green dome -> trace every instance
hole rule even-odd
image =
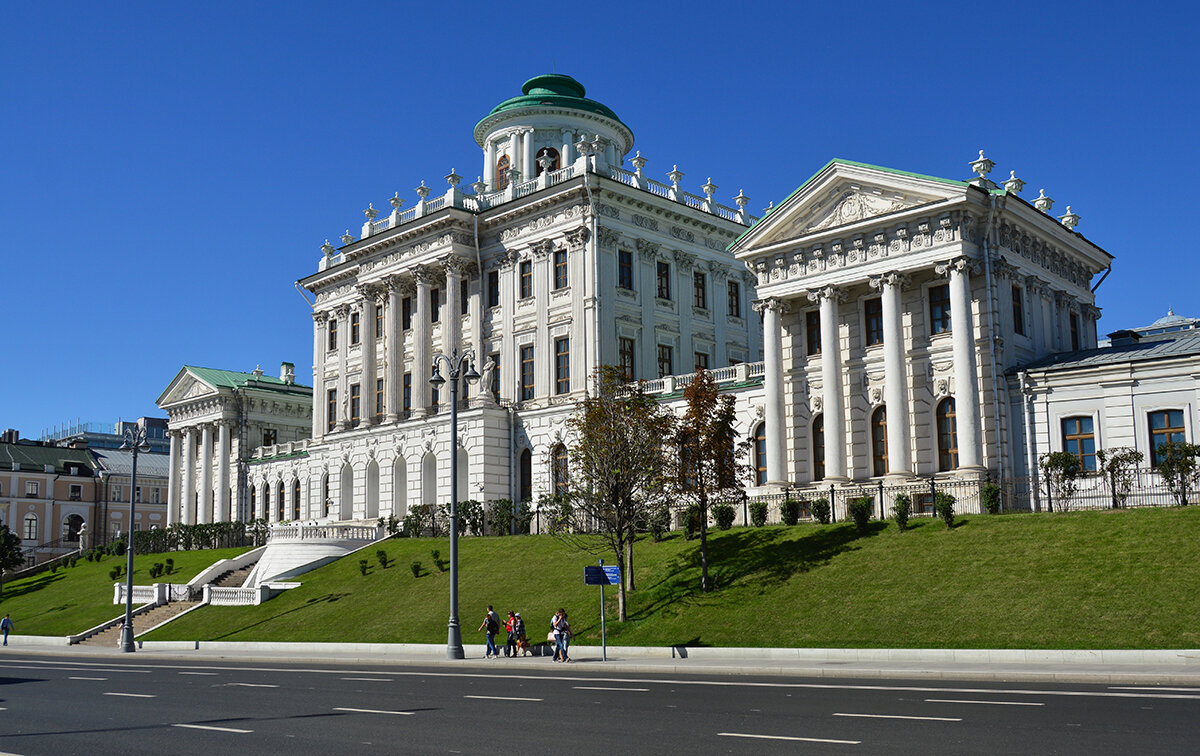
[[[621,123],[616,114],[608,107],[584,96],[586,91],[583,85],[571,77],[563,74],[544,74],[530,79],[523,84],[522,89],[523,95],[508,99],[495,106],[476,128],[495,115],[511,110],[538,106],[579,110],[603,116]]]

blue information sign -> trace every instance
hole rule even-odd
[[[618,585],[620,582],[620,568],[617,566],[605,566],[589,565],[585,567],[585,585]]]

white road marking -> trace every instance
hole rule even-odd
[[[106,692],[102,695],[124,697],[147,698],[154,698],[158,696],[151,694],[123,693],[124,692]]]
[[[258,688],[277,688],[281,686],[274,684],[258,684],[239,682],[232,683],[228,683],[227,686],[234,686]]]
[[[53,667],[33,665],[17,665],[0,663],[0,669],[14,669],[29,670],[52,671],[100,672],[113,673],[138,673],[149,674],[152,670],[134,669],[108,669],[110,668],[98,669],[91,667]]]
[[[545,699],[539,698],[511,697],[478,695],[465,695],[464,698],[471,699],[497,700],[512,701],[541,702]]]
[[[902,720],[934,721],[957,722],[963,721],[961,718],[920,716],[877,714],[853,713],[834,713],[833,716],[861,718],[893,719]]]
[[[253,730],[213,726],[190,724],[179,723],[171,725],[174,727],[225,732],[243,734],[252,733]]]
[[[102,681],[105,681],[109,678],[99,677],[90,677],[76,676],[72,676],[67,679],[74,680]]]
[[[1026,702],[1004,701],[980,700],[954,699],[925,699],[925,702],[961,704],[980,704],[1003,705],[1026,706],[1044,706],[1044,702]]]
[[[340,680],[353,681],[368,681],[391,682],[391,678],[371,677],[344,677]]]
[[[334,707],[333,710],[338,711],[361,713],[387,714],[392,715],[411,715],[415,712],[407,711],[379,710],[372,709],[341,707]]]
[[[182,671],[177,674],[184,675],[212,676],[216,676],[220,673],[212,672],[200,672],[186,671]]]
[[[757,734],[725,732],[718,732],[718,736],[760,739],[809,742],[833,744],[860,744],[862,741],[854,740],[844,740],[789,736]]]
[[[574,689],[581,690],[619,691],[644,692],[649,692],[648,688],[611,687],[598,686],[573,686]]]
[[[1200,692],[1200,688],[1196,687],[1173,687],[1151,686],[1109,686],[1109,689],[1114,690],[1145,691],[1163,691],[1186,692]]]

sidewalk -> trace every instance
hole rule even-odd
[[[123,654],[118,648],[69,646],[60,638],[12,636],[6,649],[75,658],[118,658],[138,664],[164,661],[423,666],[440,666],[449,669],[491,670],[498,673],[529,672],[568,674],[567,669],[589,674],[737,675],[780,677],[1084,683],[1106,684],[1183,685],[1200,687],[1200,650],[1153,650],[1145,651],[884,649],[801,649],[654,647],[608,647],[606,661],[602,661],[599,646],[572,646],[573,665],[557,665],[545,656],[484,660],[484,645],[465,645],[465,660],[447,660],[443,644],[274,643],[264,642],[143,642],[135,655]]]

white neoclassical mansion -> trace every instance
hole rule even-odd
[[[286,365],[280,378],[185,367],[159,400],[172,426],[171,521],[202,522],[234,518],[368,520],[449,498],[450,454],[458,454],[459,498],[531,500],[553,491],[570,454],[567,420],[597,366],[616,365],[674,406],[694,371],[704,368],[737,400],[740,433],[753,440],[757,491],[1010,478],[1035,475],[1039,454],[1065,448],[1083,457],[1113,439],[1148,450],[1168,439],[1190,438],[1200,399],[1200,338],[1167,333],[1146,338],[1179,344],[1130,352],[1126,339],[1099,347],[1095,293],[1113,257],[1077,232],[1077,214],[1050,215],[1053,201],[1044,194],[1028,202],[1014,173],[1001,186],[986,178],[995,165],[980,152],[970,180],[950,180],[835,159],[759,220],[749,215],[740,190],[731,207],[717,203],[711,178],[696,196],[683,190],[674,166],[666,184],[650,178],[628,127],[569,76],[544,74],[525,83],[522,94],[497,106],[474,127],[483,160],[482,176],[466,192],[454,170],[438,195],[422,181],[413,208],[396,196],[386,217],[369,205],[360,233],[323,246],[317,271],[299,282],[313,296],[313,389],[296,385]],[[436,356],[473,352],[481,381],[460,386],[459,438],[450,438],[448,397],[430,385]],[[1140,369],[1162,388],[1131,414],[1117,408],[1125,394],[1151,391],[1129,375]]]

